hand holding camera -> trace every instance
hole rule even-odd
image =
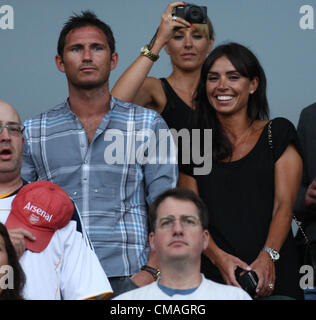
[[[170,40],[176,30],[180,28],[186,27],[188,28],[192,26],[192,23],[200,23],[204,24],[207,23],[207,7],[198,6],[191,4],[187,4],[184,2],[173,2],[168,5],[162,16],[160,25],[149,45],[149,49],[153,48],[155,44],[155,51],[159,52],[162,47]]]
[[[207,7],[205,6],[199,6],[192,4],[186,3],[188,4],[176,6],[173,11],[172,14],[173,17],[180,17],[189,22],[193,24],[193,23],[198,24],[206,24],[207,22]]]

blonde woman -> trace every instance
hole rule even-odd
[[[195,108],[193,100],[193,95],[197,87],[200,78],[200,74],[203,63],[207,55],[211,51],[214,41],[214,31],[210,19],[206,16],[206,23],[200,24],[192,24],[180,17],[174,16],[174,11],[176,7],[185,5],[185,2],[175,2],[168,5],[162,16],[160,25],[154,37],[146,49],[122,75],[113,88],[111,94],[122,101],[132,102],[145,107],[151,108],[160,113],[169,127],[178,130],[189,127],[189,123]],[[159,79],[154,77],[147,76],[151,68],[158,57],[163,47],[170,57],[172,68],[172,72],[168,77]]]

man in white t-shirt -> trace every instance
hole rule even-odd
[[[151,249],[155,251],[159,260],[160,272],[158,276],[158,281],[148,285],[125,293],[113,299],[120,300],[168,300],[172,299],[177,300],[251,300],[251,298],[245,291],[240,288],[216,283],[207,279],[200,273],[201,253],[207,248],[209,239],[209,234],[207,230],[207,209],[199,197],[193,192],[186,189],[177,188],[171,189],[158,196],[149,209],[149,216],[151,228],[150,239]],[[146,271],[151,272],[150,268],[145,266]]]
[[[19,116],[12,106],[0,100],[0,222],[6,224],[12,242],[20,259],[20,263],[26,276],[26,282],[23,292],[24,299],[76,299],[105,298],[112,294],[112,289],[97,257],[91,246],[81,223],[80,218],[74,205],[66,192],[54,183],[46,181],[40,181],[28,184],[22,180],[20,174],[24,141],[23,130]]]

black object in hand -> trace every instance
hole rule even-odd
[[[205,6],[199,6],[187,3],[186,5],[182,5],[175,7],[173,14],[174,15],[178,17],[180,17],[191,23],[204,24],[208,23],[207,22],[207,7]]]
[[[250,271],[240,276],[237,276],[237,280],[238,282],[245,291],[248,292],[249,295],[254,296],[256,293],[256,288],[258,284],[258,278],[257,274],[253,271]]]

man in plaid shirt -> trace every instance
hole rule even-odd
[[[154,254],[149,254],[147,212],[147,207],[163,191],[176,186],[178,174],[174,144],[164,120],[154,111],[118,100],[110,96],[108,79],[118,60],[113,35],[110,27],[98,19],[93,13],[87,11],[69,18],[62,29],[58,43],[58,53],[55,59],[57,68],[66,74],[69,92],[68,99],[50,110],[25,121],[25,146],[22,173],[23,178],[28,181],[49,180],[59,185],[66,190],[77,206],[99,259],[111,283],[115,295],[152,282],[155,276],[147,270],[139,271],[144,264],[157,268],[157,262]]]

